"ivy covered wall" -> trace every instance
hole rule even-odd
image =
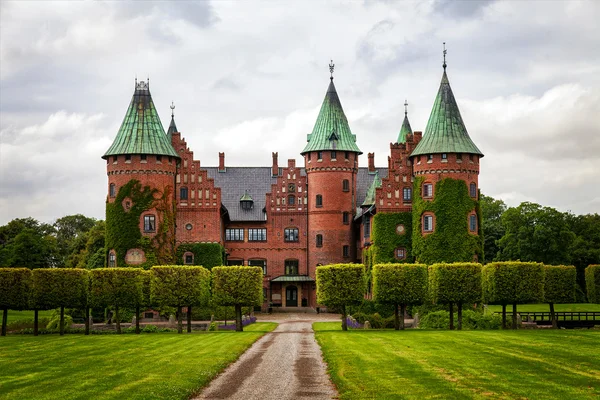
[[[417,262],[428,264],[444,262],[473,262],[473,256],[477,254],[478,260],[483,260],[483,235],[481,231],[481,213],[479,202],[470,197],[467,185],[464,181],[448,178],[438,181],[435,185],[433,200],[423,200],[421,196],[423,177],[417,177],[414,183],[412,236],[413,250],[413,256]],[[433,233],[422,236],[422,221],[421,217],[425,211],[431,211],[435,216]],[[478,235],[469,233],[468,224],[468,214],[475,209],[477,215]]]
[[[224,265],[224,247],[217,243],[186,243],[178,246],[176,254],[176,263],[185,264],[184,255],[186,252],[190,252],[194,254],[194,260],[193,265],[202,266],[210,270],[212,267]]]
[[[407,262],[412,263],[414,259],[412,248],[412,213],[408,212],[402,212],[400,213],[378,213],[374,216],[371,231],[372,246],[370,248],[371,264]],[[398,260],[395,256],[395,248],[403,247],[406,251],[406,260]],[[403,231],[398,230],[401,225],[403,227]]]
[[[173,228],[174,224],[174,211],[169,198],[172,194],[168,187],[163,193],[148,186],[144,186],[137,180],[133,179],[120,188],[113,203],[106,202],[106,220],[105,265],[108,257],[108,252],[112,249],[116,250],[118,268],[126,266],[125,257],[128,250],[138,248],[144,251],[146,259],[144,263],[134,266],[147,269],[155,265],[173,264],[174,244]],[[156,219],[156,235],[152,238],[142,236],[140,229],[140,217],[144,211],[155,208],[157,212]],[[126,198],[130,201],[130,209],[124,209],[123,203]]]

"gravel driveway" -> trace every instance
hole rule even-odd
[[[311,325],[313,319],[323,320],[307,315],[290,314],[277,318],[278,328],[262,337],[233,364],[214,380],[210,384],[196,399],[282,399],[330,399],[337,397],[337,392],[329,380],[320,348],[317,343]]]

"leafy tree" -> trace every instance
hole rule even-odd
[[[257,306],[262,304],[262,285],[263,277],[262,268],[258,267],[230,266],[226,267],[213,267],[211,271],[212,275],[212,280],[213,300],[216,305],[225,306],[234,306],[236,314],[236,331],[243,331],[242,320],[242,306]]]
[[[45,268],[58,265],[58,247],[56,239],[53,235],[55,234],[55,230],[51,225],[42,223],[32,218],[25,218],[23,219],[15,219],[0,228],[0,267],[24,267],[32,269],[39,268]]]
[[[67,260],[67,266],[79,268],[93,269],[105,267],[105,222],[101,220],[95,222],[94,226],[89,230],[76,239],[80,243],[69,256]]]
[[[465,303],[472,303],[479,302],[482,297],[481,270],[481,264],[475,263],[456,263],[450,264],[442,263],[434,264],[429,267],[429,296],[434,304],[448,304],[450,313],[450,330],[454,329],[453,316],[453,307],[456,302],[458,308],[458,330],[462,329],[462,305]]]
[[[499,251],[497,241],[500,240],[505,233],[505,229],[502,223],[502,216],[507,208],[506,204],[501,200],[497,200],[491,197],[480,194],[480,201],[482,216],[482,230],[484,237],[484,264],[493,261]]]
[[[394,326],[396,330],[404,329],[404,316],[407,305],[423,304],[427,296],[427,266],[424,264],[378,264],[373,267],[373,299],[380,303],[394,304],[395,323]],[[398,305],[401,305],[401,320],[398,315]]]
[[[53,225],[56,231],[56,236],[60,259],[60,264],[67,267],[73,267],[77,265],[68,262],[71,255],[77,254],[85,248],[86,240],[85,233],[94,227],[96,220],[85,216],[81,214],[67,216],[57,219]]]
[[[177,307],[178,313],[178,333],[182,333],[182,307],[188,307],[188,333],[191,332],[191,306],[205,306],[209,303],[210,297],[210,272],[206,269],[200,266],[156,266],[151,269],[152,276],[151,283],[151,295],[152,303],[161,306],[168,306]]]
[[[359,304],[363,300],[365,292],[365,266],[361,264],[331,264],[333,265],[320,266],[316,268],[317,303],[328,305],[330,307],[341,308],[342,314],[342,330],[347,331],[347,316],[346,305]]]
[[[9,309],[18,310],[28,309],[28,305],[31,283],[31,270],[24,268],[0,268],[0,307],[3,311],[2,325],[1,332],[1,336],[6,336],[7,316]]]
[[[544,295],[545,302],[549,303],[552,323],[553,328],[557,328],[557,321],[554,309],[554,303],[570,303],[575,300],[576,276],[576,270],[574,266],[564,266],[545,266]]]
[[[575,235],[575,239],[572,245],[571,251],[571,261],[577,270],[577,280],[582,290],[585,290],[585,270],[588,265],[596,264],[600,264],[600,214],[589,214],[576,216],[569,214],[568,217],[572,231]]]
[[[594,303],[600,303],[600,265],[591,265],[586,268],[585,273],[587,291],[589,302]]]

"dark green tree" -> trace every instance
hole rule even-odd
[[[505,229],[502,223],[502,216],[507,208],[506,204],[501,200],[497,200],[491,197],[481,194],[480,197],[480,203],[482,215],[482,229],[484,237],[484,264],[493,261],[499,251],[497,241],[501,239],[505,233]]]
[[[572,245],[571,252],[571,261],[577,270],[577,281],[581,289],[585,291],[585,270],[588,265],[596,264],[600,264],[600,214],[589,214],[576,216],[569,214],[568,217],[572,231],[575,235],[575,239]]]

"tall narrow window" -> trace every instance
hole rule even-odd
[[[403,189],[403,200],[408,202],[412,200],[412,190],[410,187],[406,187],[404,188]]]
[[[432,232],[433,230],[433,216],[431,215],[424,215],[423,220],[423,231],[426,232]]]
[[[423,197],[426,198],[431,198],[433,195],[433,186],[431,183],[427,183],[423,185]]]
[[[331,151],[331,160],[336,160],[337,158],[337,152],[335,151]]]
[[[317,158],[318,160],[322,160],[322,151],[318,151],[320,152],[317,152]]]
[[[349,256],[349,247],[348,245],[344,245],[343,248],[343,256],[344,258],[348,258]]]
[[[289,197],[288,195],[288,205],[295,205],[295,201],[296,199],[294,195],[290,195]]]
[[[112,250],[109,254],[108,263],[108,267],[116,267],[116,253],[113,251]]]
[[[318,194],[316,196],[316,207],[322,207],[323,204],[322,195]]]
[[[187,187],[183,187],[181,188],[180,189],[180,200],[187,200],[188,198],[188,189]]]
[[[298,270],[298,260],[285,260],[285,275],[298,275],[299,271]]]
[[[284,241],[287,242],[298,242],[299,240],[299,232],[298,228],[286,228],[284,231]]]
[[[442,153],[441,155],[441,159],[443,160],[447,160],[447,153]]]
[[[350,216],[349,212],[343,212],[343,224],[349,224]]]
[[[317,234],[316,237],[316,247],[322,247],[323,245],[323,238],[322,234]]]
[[[155,220],[155,216],[153,215],[145,215],[144,218],[144,232],[154,232],[156,231]]]
[[[477,197],[477,188],[475,183],[470,183],[470,197],[475,198]]]
[[[427,154],[427,162],[429,163],[433,161],[433,154],[429,154],[428,156]]]
[[[477,219],[476,215],[473,214],[469,216],[469,227],[470,231],[475,233],[477,230]]]
[[[156,155],[156,162],[158,163],[162,163],[162,155]]]
[[[345,160],[349,160],[350,154],[350,152],[346,151],[345,154]]]
[[[143,154],[139,157],[141,157],[141,162],[147,162],[147,155],[145,154]]]
[[[116,187],[114,183],[111,183],[109,187],[109,196],[112,198],[116,197]]]
[[[126,156],[125,154],[125,162],[126,162],[130,163],[131,161],[131,155],[127,154]]]
[[[344,179],[342,183],[343,183],[343,190],[344,192],[348,192],[350,189],[349,180],[345,179]]]
[[[365,216],[364,221],[364,228],[363,226],[364,236],[365,238],[369,238],[370,237],[371,223],[370,216]]]

